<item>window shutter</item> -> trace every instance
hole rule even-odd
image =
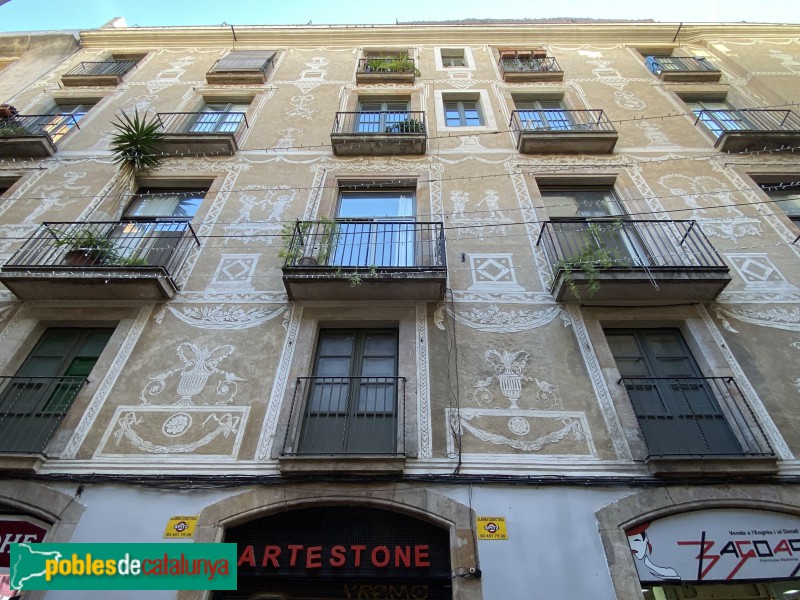
[[[249,50],[247,51],[232,51],[227,55],[218,61],[212,70],[216,72],[221,71],[258,71],[262,70],[267,62],[275,56],[276,51]]]

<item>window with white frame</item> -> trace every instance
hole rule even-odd
[[[468,65],[464,48],[442,48],[439,50],[441,59],[442,66],[446,68],[454,68],[467,67]]]
[[[479,99],[472,100],[444,100],[444,107],[445,125],[448,127],[467,127],[484,126],[484,121]]]

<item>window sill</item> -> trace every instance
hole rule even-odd
[[[693,476],[700,477],[717,475],[722,476],[740,476],[776,473],[778,469],[776,456],[698,456],[672,457],[648,457],[645,462],[652,475],[667,477],[676,476]]]
[[[283,456],[279,458],[279,468],[282,473],[287,474],[316,473],[320,472],[350,474],[384,474],[389,473],[402,474],[405,463],[405,457],[401,456],[336,455],[338,456]]]
[[[46,457],[42,453],[28,454],[12,454],[0,453],[0,461],[2,465],[0,472],[26,473],[31,474],[36,473],[45,461]]]

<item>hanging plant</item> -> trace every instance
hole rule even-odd
[[[117,133],[112,137],[110,146],[123,181],[132,188],[137,174],[148,171],[157,167],[161,160],[157,145],[164,139],[164,135],[160,129],[161,123],[155,116],[149,122],[145,115],[140,117],[136,109],[132,118],[123,111],[118,117],[118,121],[111,124],[117,129]]]

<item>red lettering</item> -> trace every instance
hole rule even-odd
[[[411,566],[411,553],[410,546],[401,547],[399,546],[395,546],[395,559],[394,566],[397,567],[401,566],[401,558],[402,560],[403,566],[410,568]]]
[[[414,545],[414,567],[430,567],[429,554],[429,545]]]
[[[773,552],[776,554],[779,552],[786,552],[789,556],[793,556],[793,554],[787,540],[783,538],[776,546]]]
[[[242,566],[243,563],[247,562],[250,567],[256,567],[254,553],[254,549],[252,545],[247,545],[238,560],[237,566]]]
[[[366,549],[366,545],[351,545],[351,550],[353,550],[355,554],[354,559],[354,566],[359,567],[361,563],[361,552]]]
[[[291,552],[290,563],[288,564],[292,567],[296,566],[296,562],[298,551],[303,549],[303,545],[288,545],[287,547]]]
[[[321,559],[321,554],[322,546],[311,546],[306,549],[306,568],[319,568],[322,566]]]
[[[274,546],[265,546],[264,554],[262,561],[262,567],[266,567],[268,561],[270,562],[272,567],[279,568],[278,558],[281,554],[281,550],[279,546]]]
[[[331,566],[336,567],[340,567],[344,565],[346,560],[345,549],[342,545],[336,545],[331,548],[330,554],[330,558],[329,562]]]
[[[383,568],[387,566],[391,559],[390,554],[388,547],[384,546],[377,546],[372,550],[371,557],[372,565],[379,568]],[[378,559],[378,554],[379,552],[383,553],[383,559]]]

